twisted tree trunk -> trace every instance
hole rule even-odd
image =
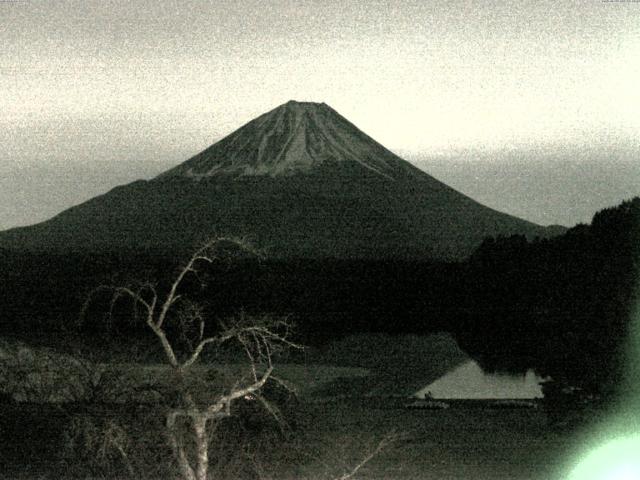
[[[197,462],[196,475],[196,480],[207,480],[207,475],[209,462],[208,457],[208,441],[206,428],[208,419],[205,413],[193,418],[193,426],[195,433]]]

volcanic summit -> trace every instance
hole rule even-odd
[[[246,237],[273,258],[464,258],[487,236],[519,234],[544,237],[556,232],[483,206],[418,169],[382,146],[324,103],[290,101],[254,119],[195,156],[149,181],[138,181],[112,190],[34,226],[13,229],[0,233],[0,247],[44,251],[97,251],[144,250],[161,253],[188,250],[204,238],[224,234]]]
[[[161,175],[166,176],[178,175],[196,178],[220,175],[243,176],[257,175],[280,176],[315,172],[318,168],[335,167],[360,168],[392,180],[398,178],[420,175],[419,171],[369,137],[330,107],[323,103],[290,101],[258,117],[189,160]]]

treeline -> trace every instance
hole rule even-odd
[[[295,322],[300,340],[307,344],[318,344],[355,332],[422,333],[447,330],[462,312],[458,303],[463,270],[460,264],[387,260],[276,260],[243,258],[202,267],[198,277],[191,277],[185,287],[191,298],[204,305],[211,316],[221,318],[233,315],[241,309],[256,315],[267,313],[290,316]],[[29,336],[37,331],[73,331],[77,326],[80,312],[90,292],[99,284],[116,285],[149,281],[157,285],[159,291],[166,290],[174,277],[178,261],[172,258],[130,252],[120,254],[61,256],[22,254],[5,255],[3,262],[7,267],[2,274],[5,287],[0,295],[0,308],[7,321],[1,324],[0,332]],[[83,335],[105,336],[107,323],[99,311],[109,307],[98,300],[83,326]],[[122,304],[107,326],[116,334],[135,335],[137,329],[130,324],[131,309]]]
[[[626,356],[634,304],[637,299],[640,252],[640,197],[617,206],[598,212],[590,225],[578,225],[559,237],[531,242],[519,236],[486,240],[466,264],[465,276],[469,281],[464,300],[467,313],[454,327],[460,345],[490,369],[519,371],[534,366],[541,374],[551,376],[557,383],[580,388],[587,392],[605,395],[615,392],[621,381],[627,360]]]
[[[270,313],[288,315],[297,322],[300,341],[311,345],[359,332],[409,333],[452,332],[463,348],[489,369],[516,371],[532,368],[559,381],[596,392],[609,392],[619,384],[637,276],[640,247],[640,198],[596,214],[591,225],[579,225],[555,238],[530,242],[519,236],[486,240],[465,263],[418,262],[394,260],[278,260],[243,258],[212,265],[185,286],[213,317],[225,318],[241,309],[257,314]],[[174,276],[180,259],[138,252],[123,252],[68,256],[42,255],[0,251],[2,290],[0,294],[0,335],[58,334],[61,330],[78,333],[78,316],[90,290],[100,284],[121,285],[134,280],[155,282],[161,291]],[[131,325],[131,308],[121,304],[110,324],[105,321],[98,301],[81,328],[83,337],[113,335],[133,338],[146,332]]]

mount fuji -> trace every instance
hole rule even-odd
[[[522,234],[528,237],[546,237],[560,233],[557,228],[540,226],[486,207],[439,181],[396,155],[364,133],[330,107],[322,103],[290,101],[254,119],[200,153],[149,181],[141,180],[119,187],[65,211],[42,223],[0,232],[0,248],[57,253],[143,251],[169,254],[191,250],[194,244],[214,235],[235,235],[247,238],[273,258],[359,258],[460,259],[466,257],[488,236]]]

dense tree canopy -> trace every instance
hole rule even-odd
[[[560,237],[528,243],[522,236],[486,240],[468,262],[467,277],[474,280],[470,285],[468,309],[470,313],[455,329],[464,348],[480,358],[489,368],[508,369],[536,368],[542,373],[591,391],[605,393],[613,391],[619,383],[625,360],[624,346],[629,327],[637,280],[640,254],[640,197],[596,214],[591,225],[578,225]]]

